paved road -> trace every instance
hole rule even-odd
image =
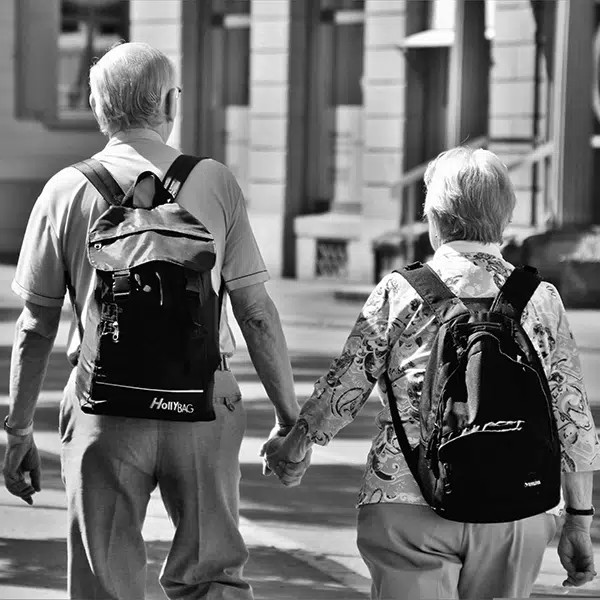
[[[355,546],[355,499],[378,408],[378,402],[369,402],[353,424],[348,427],[325,449],[315,448],[313,464],[300,488],[288,489],[280,486],[274,477],[264,478],[260,472],[258,450],[272,423],[272,409],[257,379],[242,344],[232,366],[241,383],[248,415],[247,435],[241,453],[242,470],[241,505],[242,529],[253,555],[246,571],[258,598],[333,599],[355,600],[368,597],[368,575]],[[53,354],[36,418],[37,441],[44,454],[44,492],[37,497],[33,510],[0,490],[3,518],[0,522],[0,598],[65,598],[65,512],[58,458],[57,405],[68,371],[63,349],[66,330],[63,326]],[[310,393],[314,380],[324,372],[341,347],[358,308],[357,304],[333,302],[328,286],[283,285],[275,281],[270,290],[281,310],[293,361],[298,396],[302,401]],[[168,549],[171,529],[157,494],[152,499],[144,534],[148,542],[149,568],[148,599],[164,598],[156,582],[158,571]],[[592,312],[572,314],[572,321],[582,348],[588,386],[595,404],[600,407],[600,315]],[[600,597],[600,584],[593,583],[589,589],[568,591],[560,587],[562,576],[554,548],[549,548],[536,590],[537,596],[559,595]],[[8,371],[13,323],[18,313],[13,300],[8,300],[0,294],[0,402],[6,402]],[[600,506],[600,480],[594,492],[595,505]],[[594,542],[600,546],[600,529],[594,528]]]

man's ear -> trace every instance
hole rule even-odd
[[[177,114],[178,108],[178,104],[176,94],[176,89],[172,87],[167,93],[165,100],[165,114],[167,122],[173,122]]]

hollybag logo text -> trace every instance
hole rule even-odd
[[[164,398],[154,397],[150,405],[150,409],[164,410],[173,411],[180,413],[186,413],[190,414],[194,412],[194,408],[192,404],[185,404],[178,401],[165,401]]]

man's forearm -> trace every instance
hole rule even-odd
[[[246,342],[251,359],[259,377],[265,388],[267,393],[275,408],[278,423],[282,425],[291,425],[295,423],[299,413],[299,406],[296,399],[292,371],[287,346],[278,312],[274,304],[270,299],[238,321]]]
[[[59,318],[60,310],[57,317],[52,316],[52,321],[40,324],[38,316],[25,309],[16,324],[11,360],[10,377],[9,425],[16,428],[25,428],[32,422],[38,398],[43,382],[49,358],[53,345]]]

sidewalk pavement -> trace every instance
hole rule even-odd
[[[246,573],[254,588],[257,599],[325,600],[332,599],[355,600],[368,598],[369,583],[364,565],[358,565],[352,570],[331,556],[321,555],[286,540],[285,531],[269,530],[243,519],[241,527],[252,554]],[[53,546],[44,552],[30,539],[18,539],[12,524],[24,520],[21,511],[29,509],[1,490],[0,505],[6,507],[0,538],[4,538],[4,548],[0,543],[0,598],[66,598],[64,580],[65,566],[63,562],[65,525],[56,510],[64,510],[64,495],[57,490],[54,500],[44,500],[48,506],[37,508],[27,535],[37,539],[42,537]],[[314,349],[316,331],[326,333],[341,345],[350,329],[370,288],[366,286],[341,285],[330,282],[303,282],[280,279],[267,283],[268,290],[280,312],[285,331],[293,330],[296,343]],[[587,383],[593,405],[600,408],[600,370],[597,363],[600,356],[600,310],[569,311],[570,322],[581,349]],[[564,572],[557,559],[556,539],[545,555],[541,573],[535,585],[533,598],[574,597],[600,598],[600,578],[583,588],[562,588]],[[22,303],[9,290],[15,267],[0,264],[0,339],[11,339],[13,325]],[[165,539],[160,537],[149,541],[150,570],[155,569],[165,553]],[[151,504],[148,517],[149,528],[156,533],[158,517]],[[157,586],[148,590],[148,600],[164,598]],[[600,565],[600,543],[595,546],[596,565]],[[58,470],[57,453],[51,452],[45,460],[53,460]],[[51,583],[39,577],[54,574]],[[65,327],[61,327],[63,334],[58,343],[64,343]],[[20,566],[25,572],[21,575],[14,565]],[[13,538],[9,547],[6,538]],[[70,316],[65,309],[65,321]]]

